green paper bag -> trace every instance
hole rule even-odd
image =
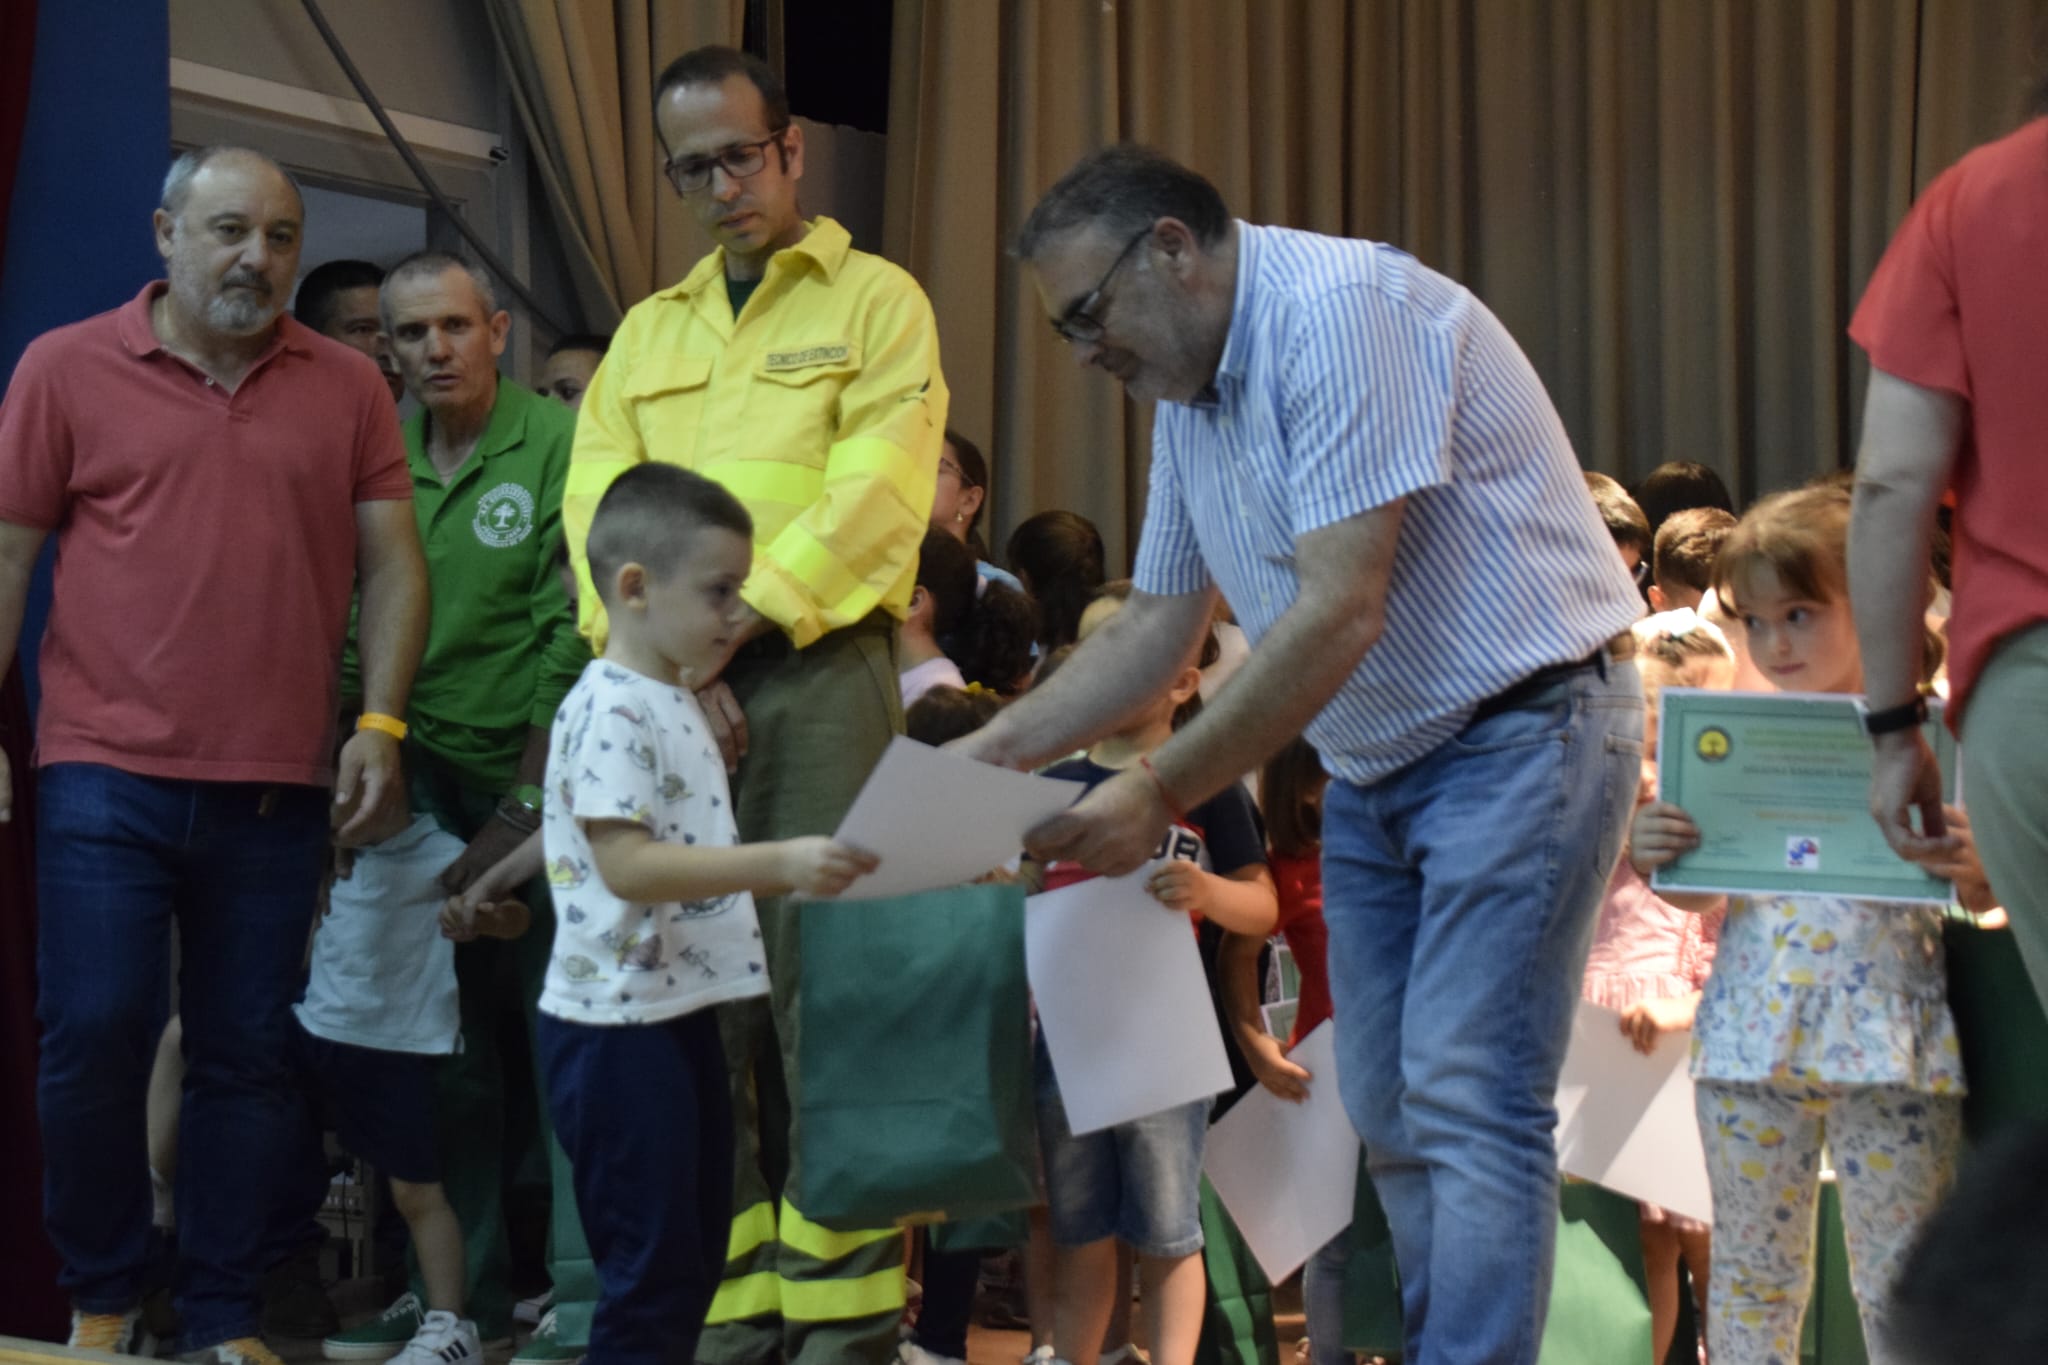
[[[1273,1317],[1272,1287],[1205,1176],[1201,1185],[1201,1222],[1205,1243],[1203,1255],[1207,1281],[1207,1298],[1201,1335],[1195,1355],[1196,1365],[1278,1365],[1279,1346]]]
[[[1343,1339],[1345,1346],[1368,1357],[1379,1356],[1391,1361],[1401,1361],[1405,1347],[1404,1320],[1390,1230],[1366,1168],[1364,1156],[1361,1152],[1354,1202],[1354,1217],[1348,1233],[1350,1250],[1345,1269]]]
[[[1028,1004],[1023,933],[1024,889],[1017,885],[971,885],[905,897],[807,904],[802,907],[798,1058],[802,1078],[796,1127],[802,1187],[793,1197],[809,1218],[828,1227],[853,1230],[1001,1213],[1038,1203]]]
[[[2009,1126],[2048,1119],[2048,1024],[2010,930],[1985,930],[1955,918],[1944,925],[1949,1005],[1959,1038],[1968,1090],[1963,1111],[1966,1132],[1971,1145],[1981,1144]]]
[[[1650,1361],[1654,1342],[1640,1244],[1638,1202],[1593,1184],[1572,1182],[1562,1188],[1552,1293],[1539,1360],[1540,1365],[1585,1365],[1589,1362]]]
[[[1024,1247],[1029,1239],[1028,1216],[1023,1210],[947,1221],[931,1225],[927,1231],[930,1249],[944,1255],[965,1252],[996,1253]]]
[[[1543,1365],[1587,1365],[1591,1362],[1649,1361],[1653,1342],[1642,1268],[1637,1203],[1594,1185],[1573,1182],[1561,1190],[1555,1273],[1540,1359]],[[1405,1345],[1397,1269],[1386,1219],[1361,1163],[1345,1288],[1344,1344],[1354,1350],[1400,1361]]]

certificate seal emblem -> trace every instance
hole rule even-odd
[[[1699,757],[1706,762],[1717,763],[1726,759],[1732,751],[1732,742],[1727,730],[1717,726],[1709,726],[1700,732],[1695,743],[1695,750]]]

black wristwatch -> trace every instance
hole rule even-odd
[[[1909,701],[1879,710],[1871,710],[1861,699],[1857,703],[1857,711],[1862,730],[1866,737],[1873,738],[1922,726],[1928,720],[1929,710],[1926,697],[1917,695]]]

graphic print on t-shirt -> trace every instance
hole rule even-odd
[[[751,894],[741,892],[684,902],[636,903],[615,896],[596,869],[587,823],[620,821],[640,825],[658,842],[724,847],[738,843],[723,767],[695,698],[683,689],[598,659],[590,664],[557,713],[551,741],[543,822],[547,872],[558,910],[556,936],[539,1008],[579,1024],[655,1023],[716,1003],[766,993],[766,967]]]

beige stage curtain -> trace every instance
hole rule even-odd
[[[2015,122],[2039,0],[896,0],[886,250],[925,281],[939,317],[955,425],[994,451],[996,543],[1022,515],[1063,506],[1094,518],[1123,564],[1141,516],[1149,423],[1106,376],[1076,370],[1006,248],[1037,195],[1085,151],[1122,137],[1150,143],[1204,171],[1244,219],[1392,241],[1469,285],[1504,319],[1550,387],[1584,464],[1631,480],[1669,457],[1717,465],[1744,498],[1839,466],[1852,450],[1862,364],[1843,336],[1849,310],[1914,190],[1958,151]]]
[[[615,326],[627,306],[681,278],[705,247],[686,210],[661,178],[662,153],[652,122],[653,80],[673,57],[704,42],[739,45],[745,0],[484,0],[536,168],[570,262],[575,294],[586,325],[603,331]]]

